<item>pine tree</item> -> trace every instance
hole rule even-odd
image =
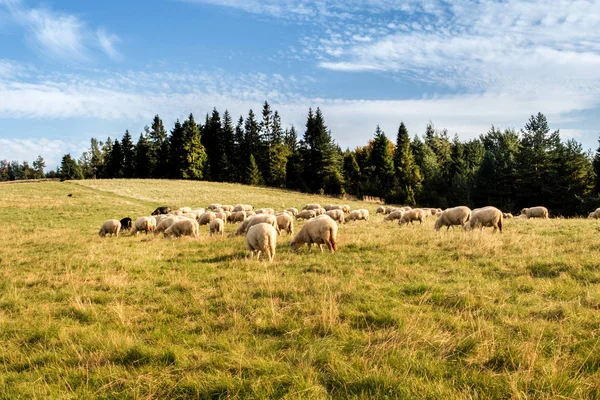
[[[246,148],[244,136],[244,120],[242,116],[240,116],[234,131],[234,147],[233,158],[230,162],[232,169],[232,174],[234,178],[234,182],[244,182],[245,176],[245,171],[244,167],[246,164],[245,160],[250,157],[246,153]]]
[[[108,158],[108,162],[106,166],[106,178],[123,178],[123,155],[122,148],[120,143],[117,139],[112,146]]]
[[[70,154],[65,154],[61,160],[60,171],[59,175],[62,180],[78,180],[83,179],[83,174],[76,160],[72,158]]]
[[[223,146],[222,135],[222,128],[220,115],[216,108],[213,108],[211,116],[206,115],[205,124],[202,131],[202,144],[204,147],[208,156],[207,180],[220,181],[224,179],[223,175],[222,156],[225,150]]]
[[[101,177],[103,174],[104,164],[104,160],[103,143],[94,138],[91,139],[89,154],[90,152],[90,158],[91,178]]]
[[[236,182],[236,172],[237,164],[233,164],[236,158],[236,151],[235,134],[231,115],[226,109],[223,116],[221,133],[222,131],[221,141],[223,152],[223,158],[221,163],[223,171],[222,176],[223,180],[230,182]]]
[[[260,133],[260,127],[255,117],[253,110],[249,110],[249,114],[245,121],[244,126],[244,158],[240,166],[245,172],[250,165],[249,159],[250,155],[255,155],[255,163],[256,161],[256,154],[259,154],[261,150]]]
[[[253,154],[250,154],[249,159],[248,166],[246,169],[245,183],[249,185],[257,186],[262,184],[262,178]]]
[[[348,149],[344,152],[343,161],[343,173],[345,185],[345,191],[352,194],[357,196],[361,196],[365,193],[360,192],[360,179],[361,171],[355,156],[355,153]]]
[[[182,125],[178,119],[175,123],[173,128],[170,133],[169,140],[169,164],[168,177],[172,179],[183,179],[182,172],[184,167],[183,160],[185,156],[184,143],[184,134]]]
[[[131,135],[128,130],[126,130],[121,142],[121,148],[123,155],[123,162],[122,169],[124,178],[133,178],[134,174],[134,160],[135,155],[134,146]]]
[[[273,114],[270,105],[265,101],[262,112],[262,120],[260,124],[260,150],[257,155],[257,165],[266,184],[270,186],[273,185],[272,157],[273,137],[272,131],[273,119]]]
[[[595,173],[594,180],[594,188],[596,195],[600,194],[600,139],[598,140],[599,146],[596,151],[593,160],[593,169]]]

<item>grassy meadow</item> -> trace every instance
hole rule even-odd
[[[203,182],[140,180],[97,180],[91,181],[0,184],[0,398],[290,398],[443,398],[447,399],[528,398],[600,398],[600,224],[587,219],[505,220],[504,234],[433,230],[433,217],[422,226],[399,226],[375,215],[376,204],[344,201],[353,207],[370,209],[371,222],[346,223],[338,229],[338,253],[291,252],[286,234],[279,238],[275,263],[247,261],[244,237],[228,237],[238,225],[227,225],[225,238],[208,237],[208,226],[201,227],[201,239],[167,239],[152,236],[101,238],[96,234],[105,219],[149,215],[158,205],[203,207],[211,203],[249,203],[257,207],[301,207],[308,202],[340,203],[334,199],[279,190]]]

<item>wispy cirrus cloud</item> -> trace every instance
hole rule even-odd
[[[21,0],[0,0],[0,7],[4,7],[14,22],[24,29],[26,41],[36,52],[52,59],[77,63],[86,62],[93,57],[94,49],[100,49],[114,60],[121,59],[115,45],[120,39],[115,35],[106,33],[103,29],[99,29],[95,32],[82,20],[77,16],[52,10],[46,7],[33,8],[28,6]]]

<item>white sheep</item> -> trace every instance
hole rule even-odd
[[[403,209],[395,209],[395,210],[391,212],[385,217],[384,216],[384,221],[390,221],[399,220],[403,217],[404,213],[405,213]]]
[[[210,222],[209,229],[209,233],[211,236],[213,235],[220,234],[222,237],[224,234],[224,223],[223,219],[219,218],[216,218]]]
[[[316,217],[316,212],[313,210],[305,210],[307,209],[303,210],[296,215],[296,220],[301,219],[308,220],[312,218]]]
[[[158,223],[157,227],[154,231],[154,234],[157,235],[162,232],[163,232],[167,229],[174,223],[178,221],[181,217],[175,216],[170,216],[166,218],[164,218]]]
[[[266,253],[271,263],[274,259],[276,248],[276,239],[277,233],[274,227],[268,223],[259,223],[250,227],[246,235],[246,241],[247,247],[250,252],[250,258],[252,259],[254,254],[257,253],[257,261],[260,260],[261,253]]]
[[[164,232],[164,236],[167,237],[176,236],[174,237],[187,236],[191,236],[195,238],[199,238],[199,225],[197,221],[193,219],[184,218],[179,220],[175,222],[168,228]]]
[[[503,214],[499,209],[491,206],[478,209],[472,211],[469,221],[469,226],[471,230],[477,228],[483,231],[483,227],[494,227],[493,232],[496,232],[498,229],[502,234]]]
[[[447,226],[447,230],[452,226],[457,225],[461,225],[464,229],[466,224],[469,220],[471,215],[471,211],[468,207],[464,206],[459,206],[457,207],[449,208],[443,211],[437,219],[435,223],[434,228],[438,232],[442,226]]]
[[[525,215],[528,219],[531,218],[537,218],[548,219],[549,217],[549,212],[547,208],[542,206],[536,206],[538,207],[527,208],[523,208],[521,211],[521,215]]]
[[[412,210],[405,211],[402,217],[398,220],[398,225],[408,224],[409,223],[412,225],[414,221],[419,221],[420,224],[422,224],[429,210],[426,211],[422,209],[410,209]]]
[[[246,212],[244,211],[235,211],[237,212],[232,212],[228,219],[228,222],[232,223],[243,222],[246,217]]]
[[[153,231],[154,225],[152,224],[156,221],[155,220],[148,217],[140,217],[136,219],[132,232],[132,236],[133,235],[137,236],[139,232],[144,232],[147,234]]]
[[[111,219],[106,221],[105,221],[102,226],[98,233],[100,237],[104,237],[108,234],[117,236],[118,237],[121,227],[121,222],[115,219]]]
[[[367,223],[369,220],[369,214],[368,210],[364,209],[358,209],[350,212],[348,216],[346,217],[346,221],[350,221],[365,220]]]
[[[216,214],[213,212],[204,212],[206,213],[200,215],[197,219],[198,224],[202,226],[202,225],[206,225],[216,218]]]
[[[327,215],[322,215],[307,222],[290,243],[290,245],[295,252],[297,250],[305,244],[308,244],[308,249],[310,252],[312,244],[317,244],[323,252],[322,244],[326,244],[333,254],[337,249],[337,243],[336,245],[338,227],[335,221]]]
[[[345,223],[345,216],[344,212],[340,209],[332,209],[328,211],[325,213],[335,221],[341,224]]]
[[[320,204],[308,204],[302,209],[305,210],[313,210],[321,208]]]
[[[276,218],[274,215],[264,214],[258,214],[251,217],[246,218],[238,228],[236,235],[246,234],[249,228],[257,224],[262,223],[267,223],[273,226],[278,234],[280,233]]]
[[[293,234],[294,232],[294,219],[291,214],[287,212],[280,213],[282,214],[276,216],[276,218],[279,230],[279,234],[281,235],[281,231],[285,231],[289,234]]]

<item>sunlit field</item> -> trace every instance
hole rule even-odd
[[[204,182],[141,180],[93,180],[77,182],[0,184],[0,397],[5,398],[442,398],[598,398],[600,394],[600,223],[588,219],[505,220],[503,234],[468,232],[457,229],[434,231],[432,217],[424,225],[400,226],[375,215],[376,205],[270,189]],[[208,226],[201,227],[200,239],[171,239],[150,235],[99,238],[97,233],[104,220],[149,215],[158,205],[203,207],[214,202],[225,204],[245,203],[278,210],[313,203],[341,203],[370,210],[372,220],[343,224],[338,231],[338,253],[291,251],[287,234],[280,236],[274,263],[246,259],[245,238],[232,235],[238,225],[227,224],[225,237],[208,237]]]

